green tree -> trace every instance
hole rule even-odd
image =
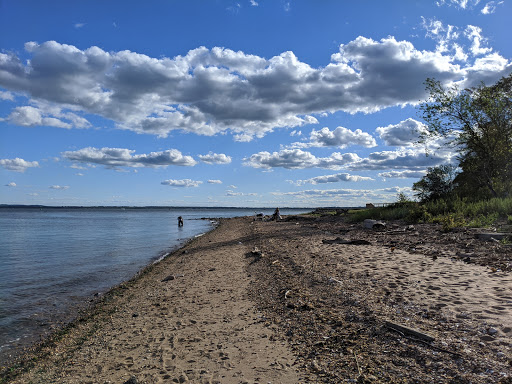
[[[451,138],[458,152],[459,166],[462,170],[456,181],[460,186],[459,191],[475,196],[479,193],[487,196],[496,197],[509,196],[512,192],[512,73],[490,86],[482,85],[460,91],[457,87],[447,88],[443,87],[440,82],[433,79],[427,79],[426,88],[430,95],[429,99],[419,106],[427,126],[427,131],[423,137],[424,141],[429,137],[440,136]]]
[[[416,193],[416,197],[422,202],[434,200],[438,199],[442,197],[446,197],[453,191],[454,187],[455,167],[449,164],[430,168],[428,168],[427,174],[419,181],[413,184],[412,188]]]

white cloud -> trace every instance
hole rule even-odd
[[[265,151],[254,154],[249,157],[244,159],[243,165],[255,168],[269,169],[274,168],[296,169],[319,168],[330,169],[334,170],[345,169],[354,171],[369,170],[387,170],[392,169],[415,170],[421,170],[441,164],[449,163],[456,155],[453,149],[445,145],[439,148],[431,143],[429,156],[426,156],[424,147],[411,148],[407,147],[396,151],[387,151],[373,152],[366,158],[360,158],[356,153],[343,153],[335,152],[327,157],[317,157],[311,153],[300,149],[285,149],[278,152],[269,153]]]
[[[260,4],[254,0],[250,0],[251,7],[252,6],[257,6]]]
[[[90,123],[86,119],[71,112],[66,113],[61,111],[60,108],[52,108],[48,107],[51,111],[45,111],[42,107],[24,106],[14,108],[6,120],[12,124],[29,127],[34,126],[51,126],[59,128],[64,128],[68,129],[73,128],[86,128],[90,127]]]
[[[70,168],[82,170],[86,170],[87,168],[86,166],[82,166],[77,164],[72,164],[70,167]]]
[[[14,95],[10,92],[4,91],[0,91],[0,100],[5,100],[14,101]]]
[[[49,187],[50,189],[59,190],[66,190],[70,188],[69,186],[68,186],[53,185]]]
[[[300,202],[305,203],[315,201],[320,206],[329,203],[345,206],[360,206],[368,202],[389,202],[394,201],[397,193],[402,192],[406,193],[410,192],[410,188],[390,187],[392,188],[372,189],[363,190],[359,189],[328,189],[326,190],[314,189],[290,192],[272,192],[271,194],[277,197],[284,197],[288,202],[291,198],[295,198]]]
[[[305,180],[298,180],[292,183],[298,186],[306,184],[314,184],[312,185],[329,183],[346,182],[352,182],[373,180],[372,178],[355,175],[351,175],[347,173],[338,173],[340,174],[328,175],[320,176]]]
[[[422,26],[426,31],[426,37],[431,38],[437,42],[436,51],[441,54],[447,54],[451,56],[452,60],[466,62],[468,57],[463,48],[457,41],[461,35],[457,27],[448,24],[446,26],[440,21],[435,18],[429,19],[422,17]]]
[[[406,148],[398,151],[383,151],[371,153],[368,157],[347,166],[348,169],[360,171],[363,170],[386,170],[393,169],[416,170],[421,170],[441,164],[449,162],[453,153],[449,151],[443,152],[433,153],[426,156],[423,148],[418,148],[414,149],[410,148]]]
[[[170,179],[161,182],[162,185],[166,185],[174,187],[198,187],[201,183],[202,185],[202,181],[195,181],[190,179],[176,180]]]
[[[244,165],[249,167],[266,169],[275,168],[298,169],[312,168],[316,167],[330,169],[339,169],[343,166],[360,160],[359,155],[352,153],[334,153],[326,158],[318,158],[309,152],[298,149],[285,149],[277,152],[270,153],[265,151],[254,154],[249,157],[244,159]]]
[[[498,5],[500,5],[504,3],[504,1],[491,1],[487,3],[481,11],[482,14],[486,15],[495,13]]]
[[[135,150],[131,150],[122,148],[100,148],[89,147],[74,151],[62,152],[64,158],[74,162],[90,164],[96,164],[103,165],[109,168],[124,167],[151,167],[149,168],[166,167],[171,165],[184,166],[193,166],[198,163],[190,156],[184,156],[179,150],[173,149],[160,152],[153,152],[146,154],[134,155]]]
[[[446,5],[450,6],[454,6],[461,9],[466,10],[470,10],[476,8],[481,2],[481,0],[440,0],[436,2],[438,6]],[[495,12],[497,6],[503,4],[504,1],[488,1],[485,5],[480,12],[485,15],[491,14]]]
[[[423,177],[426,173],[426,171],[411,171],[407,170],[405,171],[392,171],[379,173],[378,176],[384,178],[384,179],[395,178],[416,178],[418,179]]]
[[[491,52],[492,48],[481,47],[487,43],[487,39],[482,36],[482,29],[476,26],[468,25],[464,32],[464,34],[472,43],[470,50],[474,56],[487,54]]]
[[[435,3],[439,6],[446,5],[450,6],[454,6],[465,10],[467,9],[471,9],[479,4],[481,0],[439,0]]]
[[[290,147],[297,147],[301,148],[314,147],[334,147],[345,148],[352,145],[358,145],[366,147],[374,147],[377,145],[374,138],[369,134],[359,129],[352,131],[346,128],[340,126],[332,131],[325,127],[317,131],[313,129],[310,135],[309,142],[300,142],[291,144]]]
[[[16,158],[12,159],[0,159],[0,166],[8,170],[23,173],[27,169],[31,167],[39,167],[39,162],[35,161],[30,162],[20,158]]]
[[[0,86],[8,91],[29,95],[32,99],[56,107],[63,115],[67,110],[75,114],[95,114],[114,121],[117,128],[166,137],[171,131],[177,130],[209,136],[230,131],[237,141],[248,141],[261,137],[277,128],[294,128],[318,122],[313,115],[338,111],[371,113],[388,107],[415,104],[426,96],[423,82],[428,76],[444,82],[483,78],[495,81],[512,69],[510,62],[503,58],[501,67],[486,67],[483,71],[469,62],[462,66],[453,64],[455,52],[419,51],[409,41],[397,41],[393,36],[377,41],[360,36],[347,44],[343,44],[326,65],[314,68],[298,59],[293,52],[285,52],[270,59],[222,48],[209,49],[202,47],[189,51],[186,55],[172,58],[155,58],[129,51],[107,52],[97,47],[81,50],[73,46],[50,41],[40,44],[29,42],[24,46],[30,57],[26,61],[11,53],[0,53]],[[41,123],[55,126],[78,127],[76,123],[39,107],[32,107],[40,110],[15,109],[9,118],[14,123],[28,125]],[[482,39],[472,32],[468,32],[473,40],[474,51],[485,52]]]
[[[214,180],[208,180],[207,182],[210,184],[222,184],[222,181],[221,180],[217,180],[213,179]]]
[[[384,140],[386,145],[391,146],[407,146],[417,142],[420,138],[420,134],[425,133],[427,130],[424,124],[411,118],[409,118],[394,125],[392,124],[385,127],[378,127],[375,131],[379,134],[380,138]]]
[[[198,156],[200,160],[208,164],[227,164],[231,163],[232,159],[231,157],[224,154],[218,154],[211,152],[210,152],[206,155],[200,155]]]
[[[74,26],[76,29],[79,29],[85,26],[87,24],[85,23],[75,23]]]
[[[256,196],[259,194],[255,193],[249,193],[237,192],[229,190],[226,191],[226,196],[234,197],[235,196]]]
[[[15,187],[17,186],[15,182],[11,182],[7,184],[4,186],[11,187]]]

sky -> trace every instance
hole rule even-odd
[[[439,138],[420,146],[419,135],[426,130],[418,105],[427,98],[424,81],[433,77],[446,86],[468,87],[493,83],[512,72],[512,1],[462,0],[345,1],[323,0],[154,0],[141,1],[95,0],[57,1],[0,0],[0,204],[36,204],[61,206],[122,205],[285,207],[355,206],[396,201],[399,193],[413,197],[412,185],[424,175],[428,167],[457,162],[455,149]]]

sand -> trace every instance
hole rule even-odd
[[[351,382],[374,383],[385,382],[410,383],[511,383],[512,311],[512,276],[489,266],[465,263],[450,256],[450,247],[433,258],[431,253],[410,252],[373,239],[371,245],[327,244],[322,240],[333,240],[342,234],[345,239],[376,236],[372,230],[364,230],[338,222],[307,221],[257,222],[250,218],[223,219],[217,229],[194,240],[164,260],[105,296],[93,311],[59,338],[34,352],[35,362],[25,364],[28,369],[12,379],[12,383],[181,383],[266,383]],[[426,342],[386,327],[386,321],[413,328],[434,338],[434,342]]]

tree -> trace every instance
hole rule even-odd
[[[439,82],[433,79],[427,79],[426,88],[430,95],[429,99],[419,106],[427,126],[427,131],[424,135],[423,139],[436,136],[450,137],[458,152],[459,167],[463,170],[458,178],[461,190],[472,191],[472,194],[479,193],[494,197],[511,195],[512,191],[512,73],[490,86],[482,85],[460,91],[456,86],[446,89]]]
[[[455,167],[449,164],[430,168],[428,168],[427,174],[419,181],[413,184],[412,189],[417,192],[415,195],[421,201],[429,201],[438,199],[449,195],[453,191],[454,187]]]

